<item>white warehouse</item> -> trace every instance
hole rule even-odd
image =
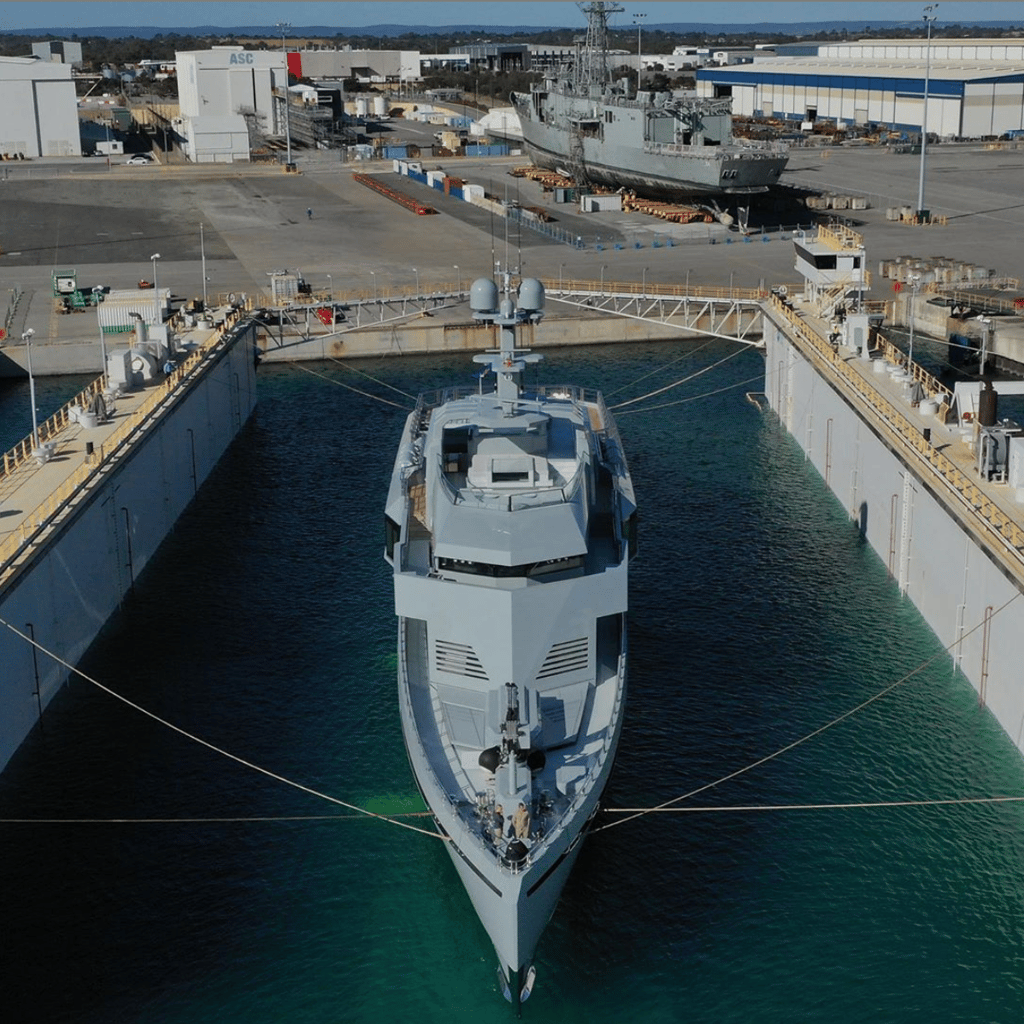
[[[771,117],[799,122],[825,120],[847,124],[881,124],[900,130],[919,131],[922,125],[926,73],[928,78],[927,131],[942,137],[981,138],[1024,129],[1024,45],[997,41],[933,41],[927,60],[923,41],[890,41],[822,46],[817,57],[778,58],[741,67],[697,71],[697,94],[708,97],[732,96],[735,115]]]
[[[248,135],[244,115],[255,116],[263,133],[271,135],[284,134],[282,101],[274,97],[286,88],[285,54],[280,51],[254,51],[232,46],[217,46],[208,50],[176,52],[177,80],[180,108],[189,159],[198,163],[249,160]]]
[[[0,57],[0,107],[5,113],[0,119],[0,154],[36,158],[46,156],[81,156],[77,103],[71,65],[41,60],[35,57]]]

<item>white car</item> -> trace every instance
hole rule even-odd
[[[147,165],[153,162],[151,157],[146,154],[136,154],[126,161],[126,165]]]

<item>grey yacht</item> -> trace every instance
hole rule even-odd
[[[484,277],[472,284],[471,303],[483,336],[499,341],[493,350],[474,358],[484,366],[478,385],[420,397],[401,438],[386,505],[386,559],[393,567],[398,633],[398,696],[404,739],[414,776],[465,888],[498,954],[500,989],[516,1005],[529,997],[535,979],[534,952],[570,873],[611,771],[623,720],[626,672],[627,571],[636,545],[636,504],[617,429],[600,394],[572,386],[525,389],[523,371],[542,357],[516,346],[516,328],[532,329],[543,313],[544,289],[538,280],[522,279],[515,296]]]

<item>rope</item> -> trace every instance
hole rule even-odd
[[[327,357],[332,361],[348,371],[362,376],[415,402],[417,397],[410,394],[388,383],[350,365],[346,362],[333,357]]]
[[[623,808],[602,808],[602,812],[611,814],[666,813],[698,813],[843,809],[886,808],[993,804],[1019,802],[1024,802],[1024,796],[1003,796],[997,797],[952,798],[918,800],[782,805],[755,805],[687,807]]]
[[[364,391],[309,368],[293,360],[288,360],[292,365],[310,374],[321,378],[333,384],[347,389],[356,393],[387,405],[407,411],[407,409],[399,404]]]
[[[618,413],[616,418],[630,414],[650,412],[711,397],[764,379],[764,375],[760,374],[746,380],[695,396],[640,409],[627,409]]]
[[[644,374],[640,377],[628,384],[624,385],[605,395],[606,398],[610,398],[663,371],[681,360],[694,356],[715,342],[720,339],[713,338],[703,344],[683,353],[666,363]]]
[[[640,809],[617,821],[596,827],[592,831],[596,832],[615,827],[650,813],[658,812],[742,775],[777,758],[814,738],[877,701],[905,682],[918,674],[940,657],[944,655],[973,633],[984,626],[984,619],[959,638],[924,661],[912,670],[871,697],[804,736],[761,758],[744,767],[682,795],[650,808]],[[1021,596],[1019,590],[991,614],[988,622]]]
[[[440,840],[449,841],[446,836],[400,821],[395,818],[369,811],[268,770],[227,751],[175,725],[132,701],[87,675],[0,617],[0,623],[21,638],[68,670],[99,689],[149,718],[184,737],[228,759],[294,788],[367,817],[375,818]]]
[[[0,819],[0,824],[116,824],[248,823],[257,822],[261,823],[297,821],[308,822],[314,821],[367,820],[367,813],[356,814],[285,816],[188,817],[158,818],[18,818]],[[403,812],[392,816],[390,820],[401,817],[428,817],[432,812]]]
[[[739,347],[736,351],[694,373],[675,382],[647,394],[609,407],[612,412],[663,393],[713,370],[727,361],[743,353],[746,349]]]

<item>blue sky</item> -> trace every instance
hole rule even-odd
[[[457,25],[461,23],[574,27],[583,25],[583,18],[573,2],[478,2],[308,2],[289,0],[275,3],[214,0],[205,3],[194,0],[120,0],[116,2],[57,2],[53,0],[6,2],[0,5],[0,29],[46,28],[54,32],[104,26],[152,26],[183,28],[198,25],[239,26],[287,21],[294,26],[325,25],[354,29],[375,24]],[[647,14],[646,23],[675,22],[739,24],[770,21],[778,23],[827,20],[900,21],[920,25],[924,3],[914,2],[708,2],[622,2],[626,13],[617,15],[613,24],[632,25],[632,13]],[[939,21],[948,23],[1011,19],[1024,24],[1024,2],[1005,0],[977,0],[973,2],[941,2],[937,11]]]

